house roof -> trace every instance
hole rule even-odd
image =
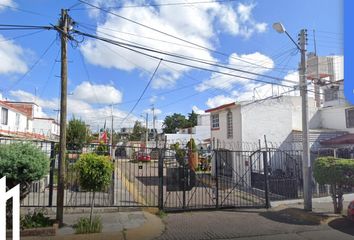
[[[32,117],[28,114],[29,113],[25,111],[14,106],[10,104],[10,102],[0,100],[0,106],[3,106],[14,111],[22,114],[28,117]]]
[[[332,138],[328,140],[323,141],[322,140],[321,145],[343,145],[354,144],[354,134],[346,134],[341,136]]]
[[[204,111],[207,113],[221,110],[228,107],[236,106],[236,103],[234,102],[232,103],[226,104],[219,106],[215,108],[212,108]]]

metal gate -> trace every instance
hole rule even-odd
[[[191,154],[186,153],[184,159],[179,161],[174,158],[174,152],[170,150],[164,158],[164,170],[163,203],[162,208],[166,211],[177,211],[203,209],[232,208],[239,207],[269,207],[269,201],[267,201],[267,189],[260,189],[251,185],[251,166],[267,159],[258,159],[252,158],[252,152],[244,151],[215,150],[209,153],[205,152],[198,153],[205,158],[207,168],[201,162],[197,167],[193,166],[191,158]],[[267,175],[262,179],[254,180],[260,185],[266,186]]]

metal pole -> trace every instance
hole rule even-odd
[[[147,149],[148,145],[147,147],[148,143],[148,113],[146,113],[146,124],[145,139],[145,147],[147,153]]]
[[[114,160],[114,154],[113,139],[113,132],[114,134],[113,127],[114,118],[113,113],[113,104],[111,104],[111,124],[110,139],[111,150],[110,153],[111,159]]]
[[[308,211],[312,211],[312,171],[310,155],[309,144],[309,137],[308,114],[308,97],[306,77],[306,55],[307,33],[307,29],[301,29],[299,36],[299,43],[301,54],[301,60],[299,72],[300,78],[299,77],[300,83],[300,87],[302,102],[302,132],[303,154],[302,158],[303,162],[303,174],[304,196],[304,210]]]
[[[68,17],[66,9],[62,9],[61,12],[60,26],[59,26],[61,38],[61,94],[60,117],[60,144],[59,153],[58,176],[57,205],[56,218],[60,226],[64,225],[63,224],[63,218],[64,196],[64,184],[65,178],[66,144],[66,132],[67,110],[67,51],[68,29]]]

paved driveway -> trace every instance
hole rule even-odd
[[[290,209],[272,209],[271,211],[263,210],[237,210],[180,213],[172,214],[168,214],[163,220],[166,225],[166,231],[157,240],[185,239],[183,240],[200,239],[281,239],[292,239],[296,240],[305,239],[319,239],[324,240],[341,239],[345,240],[354,239],[354,232],[347,231],[354,228],[354,223],[344,222],[348,225],[343,229],[337,230],[333,224],[331,226],[322,222],[323,219],[313,215],[307,215],[298,209],[292,208]],[[338,224],[343,226],[343,223]]]

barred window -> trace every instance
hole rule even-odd
[[[329,89],[325,89],[324,92],[324,97],[325,101],[330,101],[339,99],[338,98],[338,89],[336,88],[333,88]]]
[[[227,114],[227,137],[228,139],[233,138],[233,124],[232,113],[230,110]]]
[[[219,127],[219,114],[212,114],[211,117],[211,125],[212,129],[220,128]]]
[[[346,127],[349,128],[354,128],[354,108],[348,108],[350,109],[346,109]]]

